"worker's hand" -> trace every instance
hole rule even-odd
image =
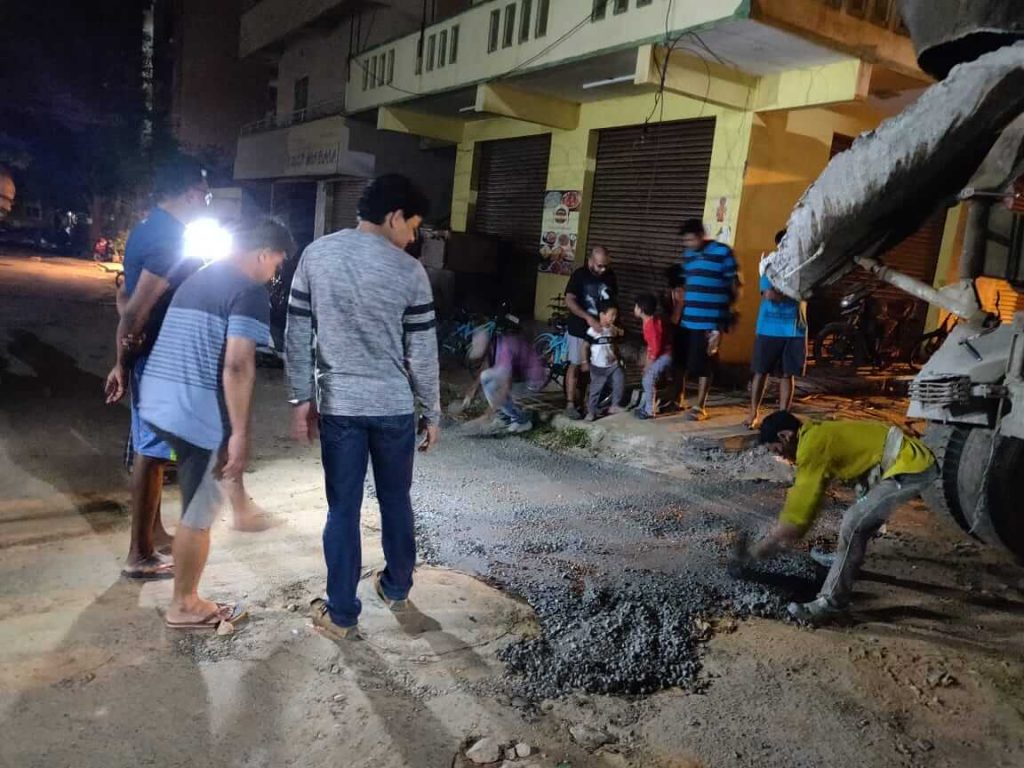
[[[121,400],[124,396],[126,392],[126,373],[123,365],[115,364],[105,380],[104,391],[107,404],[112,404]]]
[[[773,288],[770,288],[764,292],[765,298],[771,301],[781,301],[787,298],[784,294],[780,292]]]
[[[224,463],[220,470],[220,479],[233,480],[237,481],[241,480],[248,462],[248,435],[233,433],[229,439]]]
[[[440,427],[436,424],[429,424],[421,423],[420,435],[422,435],[422,439],[418,449],[421,452],[428,452],[433,448],[437,446],[440,440]]]
[[[588,314],[587,318],[587,322],[590,328],[599,333],[603,329],[599,318]]]
[[[319,415],[316,407],[312,401],[305,401],[293,406],[291,430],[291,437],[298,442],[311,443],[318,439],[318,433]]]

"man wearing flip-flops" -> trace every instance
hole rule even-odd
[[[235,622],[246,615],[241,603],[212,601],[199,596],[198,589],[210,548],[210,529],[224,503],[220,480],[240,480],[248,461],[250,413],[255,376],[256,346],[269,343],[269,295],[266,287],[294,246],[287,228],[274,220],[240,223],[232,227],[233,244],[230,257],[210,264],[183,283],[172,299],[141,381],[140,415],[147,428],[162,438],[176,453],[183,512],[173,540],[174,586],[172,602],[166,613],[166,626],[175,629],[216,629],[221,622]]]

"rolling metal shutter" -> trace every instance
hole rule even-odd
[[[812,302],[809,308],[809,324],[813,333],[828,322],[839,319],[839,301],[864,283],[874,283],[872,298],[907,304],[915,301],[917,305],[909,325],[902,330],[909,338],[922,332],[928,311],[928,305],[922,301],[917,301],[901,290],[880,281],[864,270],[857,268],[838,281],[826,287],[819,300]],[[901,272],[933,285],[942,239],[947,211],[942,210],[930,218],[915,232],[881,256],[880,261]],[[849,148],[853,142],[853,138],[837,134],[834,138],[831,151],[831,157]]]
[[[325,233],[329,234],[347,228],[354,228],[357,223],[357,204],[369,180],[358,177],[344,177],[328,183],[328,213],[325,225]]]
[[[601,130],[599,134],[595,172],[587,236],[587,249],[603,245],[611,255],[620,290],[620,321],[631,330],[639,330],[639,323],[633,316],[631,303],[638,293],[650,292],[659,296],[667,292],[667,269],[679,260],[682,249],[678,226],[687,218],[703,218],[715,127],[715,118],[699,119]]]
[[[502,297],[510,302],[516,312],[532,314],[535,297],[544,196],[546,190],[550,148],[550,133],[538,136],[482,142],[479,147],[476,172],[476,202],[470,231],[495,238],[499,243],[499,278]]]

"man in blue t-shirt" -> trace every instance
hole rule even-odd
[[[780,397],[778,411],[790,411],[795,391],[795,377],[803,375],[805,369],[807,336],[807,326],[803,304],[786,296],[774,288],[769,279],[763,274],[760,278],[760,290],[762,297],[756,328],[756,335],[752,367],[751,404],[750,415],[744,423],[749,429],[758,429],[760,425],[759,410],[769,375],[778,376]],[[777,247],[786,233],[784,229],[776,234],[775,241]]]
[[[686,330],[684,365],[677,363],[686,373],[699,378],[697,402],[686,415],[687,420],[702,421],[707,418],[706,404],[710,389],[712,375],[722,335],[733,325],[733,306],[737,298],[740,284],[737,263],[731,248],[723,243],[705,239],[705,229],[701,219],[689,219],[682,224],[681,232],[684,249],[681,273],[685,296],[680,325]]]
[[[159,512],[164,469],[172,449],[139,419],[139,385],[149,354],[175,291],[189,275],[201,266],[201,260],[184,259],[182,250],[185,225],[205,210],[209,192],[204,169],[196,160],[182,156],[160,166],[155,173],[154,192],[157,203],[147,218],[133,229],[126,244],[124,264],[125,282],[122,294],[117,297],[120,316],[116,340],[116,362],[105,382],[106,403],[116,403],[130,390],[132,448],[135,453],[131,482],[131,505],[132,519],[130,548],[123,576],[140,579],[169,578],[172,574],[173,563],[157,550],[170,543],[171,538],[162,525]]]
[[[224,502],[219,479],[240,479],[248,461],[250,413],[255,376],[255,346],[269,344],[269,295],[266,287],[294,245],[286,227],[272,220],[234,226],[232,255],[222,261],[215,261],[188,279],[175,294],[148,359],[141,383],[140,415],[148,430],[173,447],[178,464],[183,512],[173,541],[174,587],[172,602],[166,613],[166,626],[177,629],[215,629],[221,621],[235,621],[245,613],[238,603],[218,603],[199,597],[198,587],[209,549],[211,527]]]

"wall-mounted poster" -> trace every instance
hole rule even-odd
[[[580,208],[582,196],[580,191],[570,190],[568,191],[549,191],[545,193],[539,253],[540,254],[539,271],[559,275],[570,275],[573,271],[578,237]]]

